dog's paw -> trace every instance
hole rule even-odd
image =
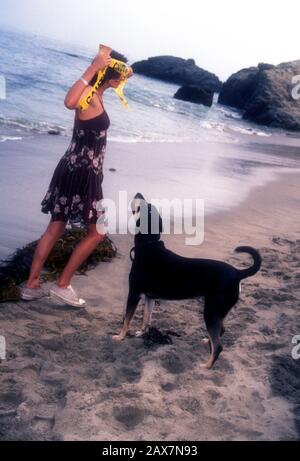
[[[212,368],[212,364],[210,362],[206,362],[208,363],[200,364],[200,368],[205,369],[210,369]]]
[[[135,332],[135,336],[138,337],[144,336],[143,335],[145,332],[142,330],[138,330]]]
[[[119,342],[123,340],[125,338],[121,335],[113,335],[112,338],[114,341],[119,341]]]

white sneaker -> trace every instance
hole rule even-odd
[[[24,285],[20,287],[20,298],[23,300],[32,300],[39,299],[46,296],[49,296],[49,289],[45,287],[33,288],[29,288]]]
[[[59,287],[55,282],[50,289],[49,294],[54,298],[76,307],[81,307],[85,305],[86,301],[83,299],[78,297],[75,291],[71,285],[65,288]]]

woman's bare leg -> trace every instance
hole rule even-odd
[[[63,271],[60,275],[57,281],[57,285],[62,288],[66,288],[70,283],[73,275],[80,265],[84,262],[97,246],[105,238],[105,234],[99,234],[96,228],[96,224],[88,224],[88,233],[86,237],[77,244],[70,257],[70,258]]]
[[[54,245],[63,233],[67,222],[61,221],[52,221],[52,217],[47,228],[43,235],[41,237],[35,250],[29,277],[25,284],[26,288],[38,288],[40,285],[39,276],[45,262]]]

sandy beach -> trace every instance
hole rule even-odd
[[[0,307],[1,334],[6,337],[7,355],[0,365],[0,440],[178,440],[296,440],[300,438],[300,360],[294,360],[291,355],[293,335],[300,335],[299,286],[300,212],[299,173],[281,173],[265,184],[255,187],[243,202],[229,210],[215,213],[205,218],[205,240],[200,246],[186,246],[183,235],[161,235],[168,248],[184,256],[220,259],[241,267],[251,262],[247,255],[235,255],[232,250],[239,245],[251,245],[261,252],[263,263],[259,273],[243,281],[240,299],[227,318],[223,352],[212,370],[204,370],[199,367],[208,357],[208,347],[202,341],[206,334],[202,316],[203,302],[194,300],[162,301],[153,311],[153,325],[162,331],[171,329],[181,335],[173,337],[173,344],[145,348],[142,338],[128,337],[120,344],[113,342],[112,337],[121,327],[123,305],[127,295],[127,283],[130,266],[129,251],[133,244],[133,235],[110,235],[118,249],[118,256],[109,263],[102,263],[86,276],[74,275],[73,286],[89,304],[85,311],[57,303],[49,298],[32,302],[5,303]],[[142,323],[142,302],[130,327],[133,334]]]

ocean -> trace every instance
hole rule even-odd
[[[0,51],[1,55],[0,74],[6,80],[6,99],[0,100],[0,124],[28,131],[47,132],[51,129],[58,130],[63,136],[71,136],[74,113],[64,106],[64,98],[69,88],[83,73],[96,53],[95,49],[89,50],[36,35],[0,29]],[[109,132],[109,139],[114,141],[129,142],[169,142],[204,141],[237,142],[237,134],[244,133],[259,136],[271,136],[274,130],[269,128],[262,128],[242,120],[239,111],[217,104],[217,94],[212,108],[174,99],[173,96],[180,86],[135,74],[128,82],[125,88],[126,96],[129,102],[130,111],[123,107],[114,91],[110,89],[104,94],[104,100],[112,122]],[[129,59],[129,64],[133,63],[134,59]]]

